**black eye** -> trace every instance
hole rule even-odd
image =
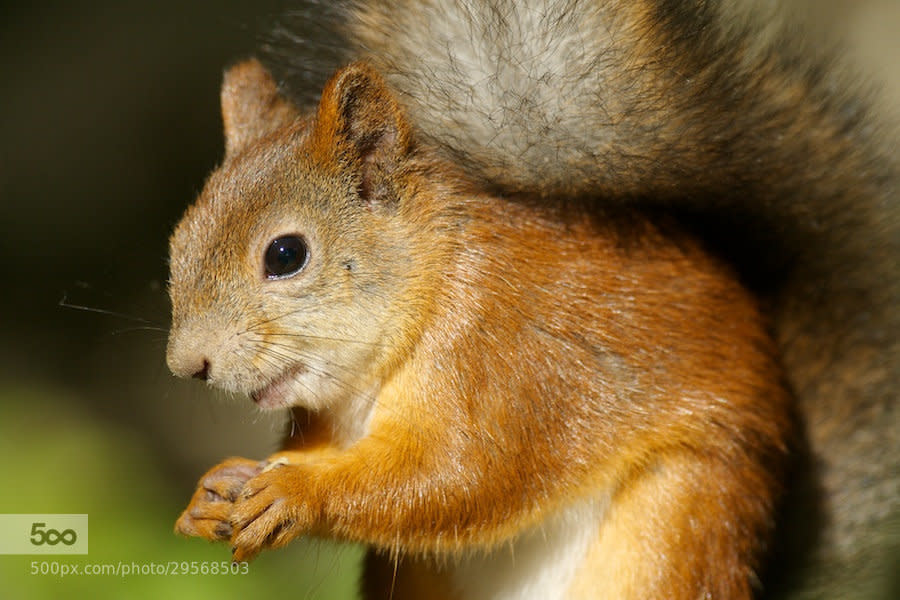
[[[307,264],[309,257],[308,246],[302,237],[295,235],[286,235],[275,239],[270,243],[265,253],[264,266],[267,278],[276,279],[288,277],[302,270]]]

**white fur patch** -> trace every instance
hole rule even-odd
[[[510,544],[490,554],[468,557],[451,568],[453,580],[461,596],[469,600],[564,600],[576,574],[584,559],[606,512],[609,502],[596,500],[568,508],[537,529],[524,534]]]

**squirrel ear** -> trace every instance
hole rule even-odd
[[[221,103],[226,141],[226,155],[238,152],[252,142],[277,129],[294,121],[298,115],[296,108],[279,94],[274,79],[258,60],[251,59],[233,66],[226,71],[221,91]]]
[[[355,62],[339,70],[326,85],[318,108],[313,140],[315,151],[324,159],[351,161],[360,169],[360,195],[367,200],[381,200],[388,189],[381,185],[412,148],[410,126],[402,109],[383,79],[373,67],[363,62]]]

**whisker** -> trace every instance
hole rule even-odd
[[[257,343],[260,349],[264,348],[270,350],[274,353],[273,347],[283,351],[276,355],[290,362],[295,362],[295,357],[307,360],[317,360],[325,362],[329,366],[333,366],[348,373],[354,373],[355,371],[346,366],[328,359],[318,356],[284,343],[261,339],[255,339],[250,341]]]
[[[306,361],[315,360],[325,362],[327,367],[333,367],[348,373],[353,373],[353,370],[345,366],[335,362],[303,352],[297,352],[293,354],[289,354],[272,348],[260,345],[259,351],[267,353],[272,357],[282,359],[288,364],[295,362],[299,359],[304,361],[304,367],[313,372],[326,376],[348,390],[361,395],[367,395],[367,392],[358,388],[336,376],[336,375],[322,368],[311,365]],[[284,348],[290,348],[285,345]]]
[[[138,326],[122,329],[121,329],[110,332],[110,335],[117,335],[123,333],[128,333],[136,331],[152,331],[157,332],[168,333],[168,329],[162,327],[154,326]]]
[[[300,312],[304,309],[296,309],[287,312],[283,314],[279,315],[266,319],[258,321],[252,323],[247,327],[247,331],[258,333],[257,328],[261,326],[281,319],[296,313]]]
[[[303,431],[299,424],[297,420],[296,415],[294,410],[289,410],[290,418],[290,429],[287,437],[291,439],[300,434],[302,444],[305,443],[303,435]]]
[[[276,353],[268,349],[260,348],[261,353],[259,355],[261,359],[268,362],[268,364],[278,367],[284,366],[279,362],[272,359],[281,358],[289,358],[287,355]],[[301,381],[295,381],[290,382],[293,384],[296,383],[305,389],[311,397],[315,397],[315,392],[306,384]],[[331,377],[328,373],[322,373],[325,375]],[[285,363],[290,365],[290,362]]]
[[[351,369],[341,364],[302,352],[286,353],[281,349],[270,347],[274,344],[265,345],[260,344],[258,351],[261,358],[277,368],[291,364],[300,360],[304,362],[304,367],[313,372],[326,377],[342,388],[364,399],[369,406],[373,405],[376,399],[374,393],[359,388],[343,379],[334,373],[324,368],[311,365],[306,361],[313,360],[325,362],[326,366],[352,373]],[[304,388],[313,394],[313,390],[304,384]],[[282,348],[291,349],[288,345]],[[279,359],[276,363],[273,359]]]
[[[337,385],[359,397],[367,407],[372,408],[377,402],[377,392],[361,389],[345,380],[330,369],[353,374],[353,369],[334,361],[323,358],[298,349],[288,344],[259,338],[252,338],[247,340],[254,348],[259,359],[272,366],[276,371],[280,371],[297,362],[302,362],[306,368],[331,380]],[[381,407],[390,412],[403,421],[413,434],[419,431],[418,425],[414,422],[402,411],[397,410],[392,407]],[[298,382],[312,398],[318,395],[308,385]],[[310,365],[308,361],[324,362],[326,367]],[[292,425],[292,433],[295,427],[302,432],[303,427],[295,421]],[[292,419],[297,419],[291,410]]]
[[[279,370],[290,363],[275,359],[284,358],[284,357],[274,353],[266,351],[268,352],[260,352],[258,355],[259,359]],[[302,386],[310,396],[314,398],[316,395],[314,390],[302,382],[296,382],[297,384]],[[291,429],[292,436],[295,428],[300,426],[296,422],[296,418],[293,411],[289,411],[292,420]]]
[[[279,371],[290,365],[290,360],[282,360],[288,358],[286,355],[277,353],[267,348],[260,348],[258,351],[258,356],[260,360],[272,366]],[[261,375],[263,373],[257,368]]]
[[[306,339],[330,341],[353,344],[376,346],[379,347],[385,345],[380,342],[371,342],[326,336],[322,336],[299,333],[266,333],[267,336],[293,337],[297,338]]]
[[[152,321],[139,317],[105,309],[80,305],[69,303],[67,299],[67,294],[64,293],[58,304],[60,307],[96,313],[139,322],[147,325],[157,327]],[[161,329],[160,330],[165,331],[165,329]]]

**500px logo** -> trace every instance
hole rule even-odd
[[[88,514],[0,514],[0,554],[88,554]]]
[[[34,545],[39,546],[44,544],[55,545],[61,542],[67,546],[73,545],[77,540],[77,534],[74,529],[67,529],[61,532],[56,529],[43,529],[47,525],[42,522],[32,523],[30,542]]]

